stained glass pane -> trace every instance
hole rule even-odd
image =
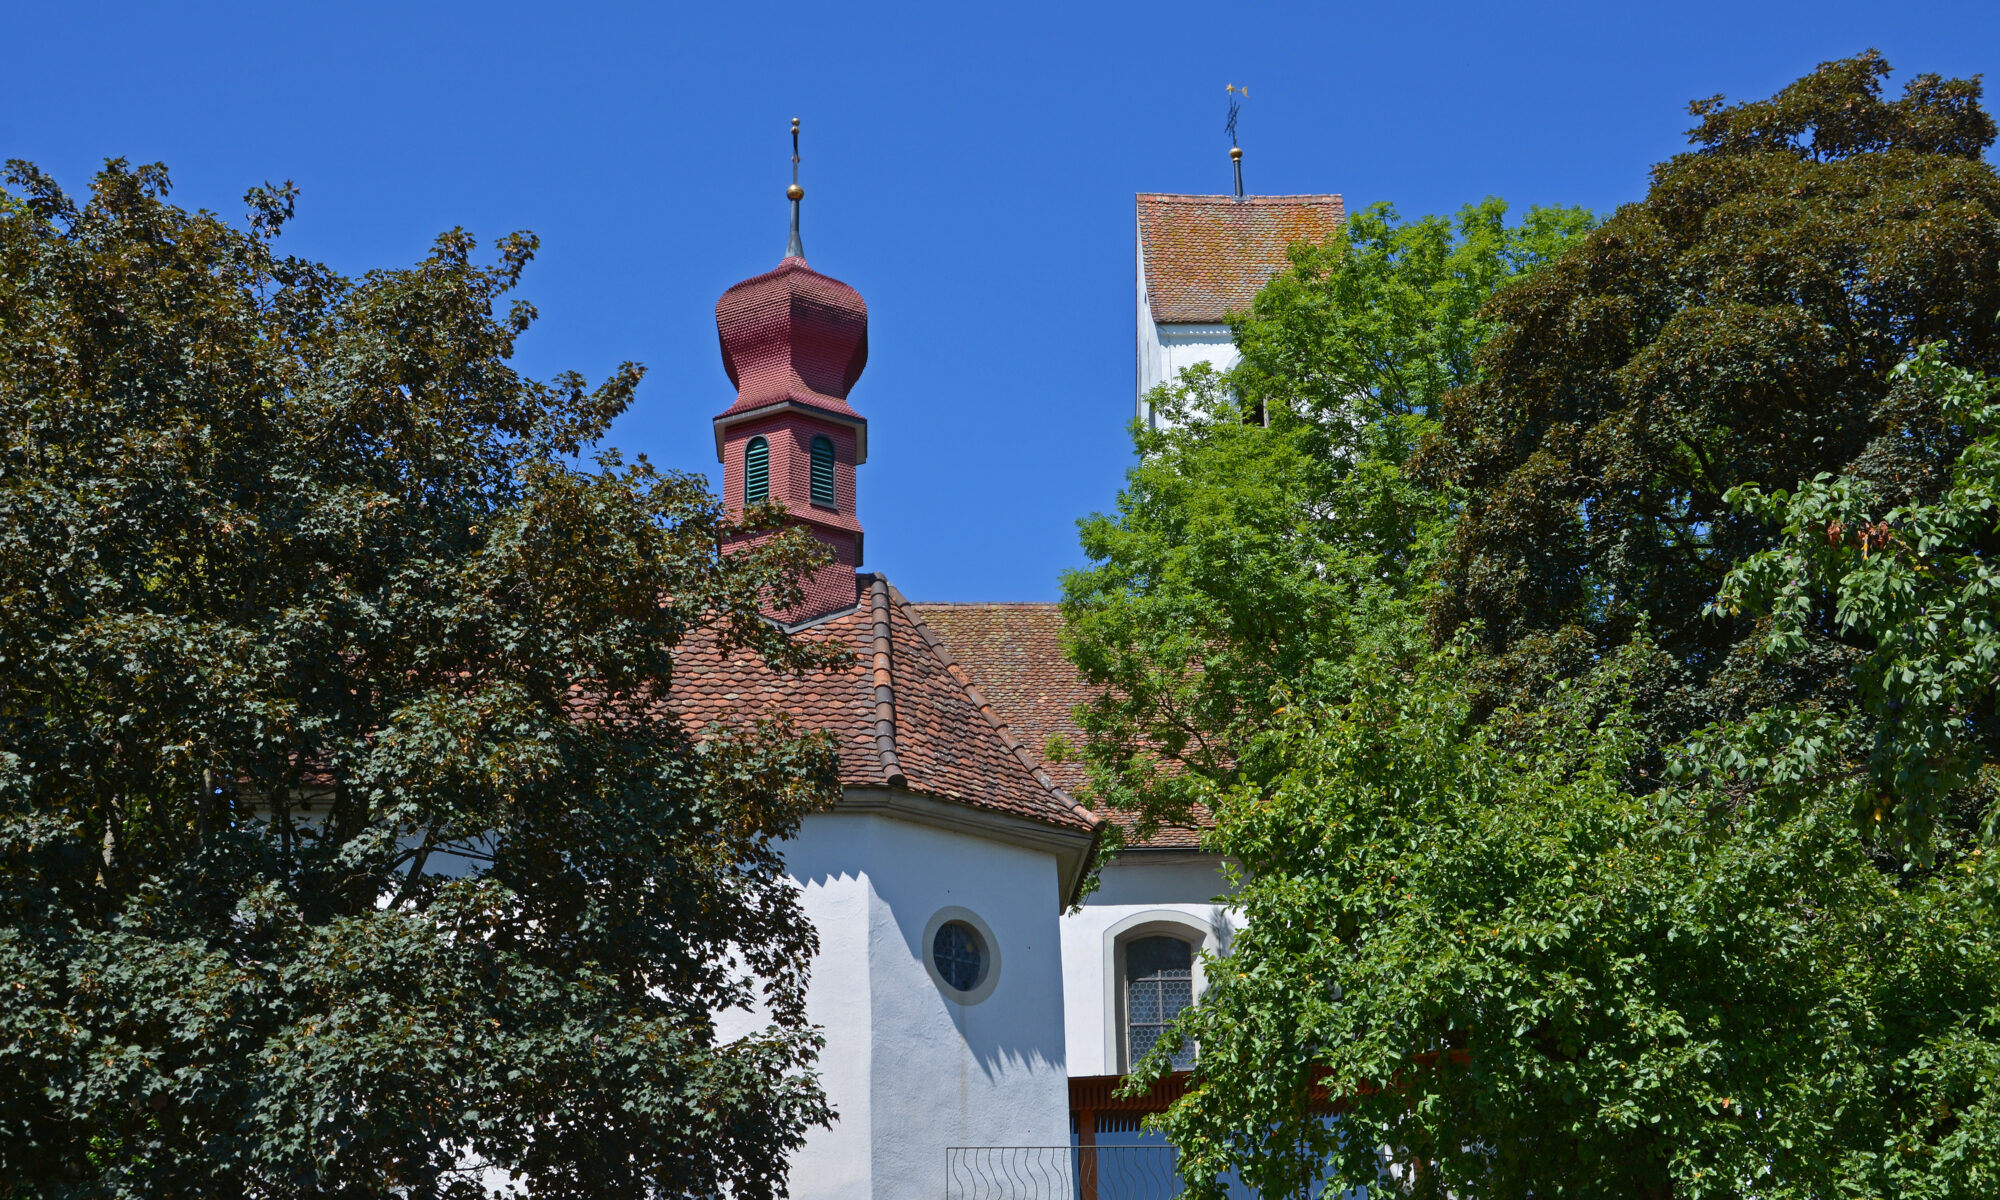
[[[941,926],[935,935],[932,950],[934,963],[940,975],[949,986],[959,991],[970,991],[979,983],[983,965],[983,949],[975,932],[962,922],[952,921]]]

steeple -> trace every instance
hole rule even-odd
[[[853,608],[859,598],[855,572],[862,560],[862,530],[855,511],[856,468],[867,459],[867,423],[845,399],[865,367],[867,356],[867,306],[850,286],[812,270],[804,260],[799,232],[798,123],[795,118],[790,234],[785,257],[775,269],[732,286],[717,302],[716,319],[724,367],[737,392],[735,402],[713,419],[717,451],[724,468],[724,501],[733,513],[759,503],[780,504],[794,521],[831,548],[835,560],[814,575],[801,606],[771,615],[792,625]]]

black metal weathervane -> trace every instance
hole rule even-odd
[[[1226,84],[1225,90],[1230,96],[1228,112],[1225,128],[1231,143],[1230,155],[1234,171],[1235,198],[1241,199],[1244,195],[1241,169],[1242,152],[1237,143],[1237,124],[1240,108],[1240,101],[1238,97],[1247,98],[1248,92],[1247,86],[1239,87],[1233,84]]]

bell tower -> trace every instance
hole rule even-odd
[[[832,549],[834,559],[806,581],[804,601],[796,608],[770,614],[791,625],[847,610],[857,603],[863,532],[856,513],[856,468],[867,459],[867,423],[846,401],[867,360],[867,307],[861,296],[846,284],[812,270],[804,258],[799,226],[803,190],[797,182],[799,121],[793,119],[793,182],[787,190],[791,208],[790,236],[784,258],[774,270],[737,283],[718,299],[716,319],[724,367],[738,394],[733,404],[713,419],[717,451],[724,468],[724,502],[733,515],[761,501],[783,505],[790,518]]]

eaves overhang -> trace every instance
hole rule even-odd
[[[1063,910],[1076,903],[1092,862],[1103,825],[1088,830],[1055,826],[897,787],[846,787],[834,813],[870,814],[982,837],[1018,847],[1050,853],[1056,858],[1061,889],[1056,901]]]
[[[788,411],[797,411],[828,422],[848,426],[856,432],[856,465],[866,464],[867,456],[867,422],[865,418],[832,412],[825,407],[788,396],[754,408],[727,412],[714,418],[713,424],[717,462],[724,462],[724,442],[727,429],[738,424]]]

